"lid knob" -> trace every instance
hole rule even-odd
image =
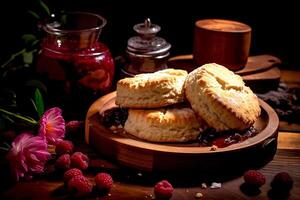
[[[161,29],[160,26],[156,25],[157,24],[152,24],[150,18],[148,18],[143,22],[145,23],[141,23],[137,24],[133,27],[134,31],[136,31],[142,38],[149,39],[153,38]]]

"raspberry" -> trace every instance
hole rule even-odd
[[[55,151],[57,155],[67,154],[71,154],[73,151],[74,146],[72,142],[71,141],[63,140],[59,142],[58,142],[56,146]]]
[[[174,190],[174,189],[170,183],[166,180],[163,180],[159,182],[155,185],[154,190],[155,197],[158,199],[167,199],[171,198],[172,194]]]
[[[271,183],[271,186],[273,190],[288,191],[293,187],[293,180],[289,174],[285,172],[281,172],[277,174],[276,174],[274,178]]]
[[[64,173],[64,182],[66,183],[72,178],[76,176],[83,175],[81,170],[80,170],[76,168],[71,168],[73,169],[70,169]]]
[[[77,168],[83,170],[87,169],[88,168],[88,164],[89,160],[88,156],[80,152],[75,152],[71,157],[71,166],[75,168]]]
[[[75,197],[79,198],[85,196],[90,193],[92,192],[93,185],[92,184],[89,180],[89,179],[81,175],[77,176],[74,176],[68,183],[68,191],[72,192]]]
[[[11,143],[16,137],[17,135],[15,131],[9,130],[7,131],[6,131],[0,134],[1,138],[5,142]]]
[[[82,121],[72,120],[74,121],[69,121],[66,125],[66,131],[69,133],[73,133],[77,132],[79,128],[80,128],[83,123]]]
[[[68,154],[64,154],[62,155],[56,160],[55,165],[56,168],[59,169],[65,170],[70,168],[70,163],[71,163],[70,159],[70,155]]]
[[[109,191],[113,185],[113,180],[111,176],[109,175],[111,174],[103,173],[98,173],[95,178],[95,182],[98,189],[101,190]]]
[[[266,180],[264,175],[260,172],[255,170],[247,170],[249,171],[245,172],[244,176],[244,180],[246,184],[248,184],[252,186],[259,187],[263,185],[264,183],[265,185]]]

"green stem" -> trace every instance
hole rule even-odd
[[[25,48],[21,50],[20,51],[15,53],[16,54],[11,55],[11,57],[4,63],[0,66],[0,68],[4,68],[6,66],[11,62],[17,57],[20,55],[21,55],[27,50]]]
[[[0,147],[0,150],[7,151],[9,151],[9,149],[4,147]]]
[[[2,144],[4,145],[9,149],[12,147],[7,143],[5,142]],[[5,147],[4,146],[4,148],[5,148]]]
[[[13,113],[0,108],[0,112],[2,112],[8,115],[10,115],[23,120],[32,124],[35,125],[38,123],[36,120],[27,118],[20,115],[16,114]]]

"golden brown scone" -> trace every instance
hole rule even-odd
[[[125,78],[118,81],[117,85],[117,89],[116,104],[122,107],[135,108],[156,108],[182,102],[185,100],[184,89],[183,90],[184,83],[187,73],[185,70],[169,69],[164,69],[166,70],[161,70],[154,73],[148,73],[136,75],[135,77],[129,78]]]
[[[237,130],[243,130],[253,125],[256,119],[257,119],[261,112],[257,96],[253,93],[249,87],[246,87],[241,77],[233,73],[233,72],[222,66],[214,63],[206,64],[192,71],[188,76],[185,83],[185,90],[186,96],[194,111],[206,121],[208,125],[214,128],[218,131],[222,131],[234,129]]]
[[[187,107],[183,107],[181,108],[166,108],[146,110],[134,109],[130,109],[127,120],[124,127],[125,131],[141,139],[153,142],[184,142],[194,140],[198,137],[205,127],[205,125],[199,123],[194,112],[191,108]]]

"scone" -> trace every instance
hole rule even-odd
[[[141,139],[153,142],[185,142],[197,139],[199,135],[205,127],[205,125],[199,123],[194,112],[191,108],[187,107],[181,108],[166,108],[146,110],[130,109],[128,115],[124,128],[126,132],[135,136]]]
[[[118,81],[117,85],[117,89],[116,104],[122,107],[135,108],[156,108],[178,103],[185,101],[184,88],[183,90],[184,83],[187,73],[185,70],[169,69],[164,69],[166,70],[161,70],[154,73],[148,73],[136,75],[135,77],[129,78],[125,78]]]
[[[186,96],[194,111],[210,126],[218,131],[235,130],[243,130],[253,125],[256,119],[257,119],[261,112],[257,96],[253,93],[249,87],[246,87],[241,77],[224,67],[214,63],[206,64],[192,71],[188,76],[185,83],[185,90]]]

